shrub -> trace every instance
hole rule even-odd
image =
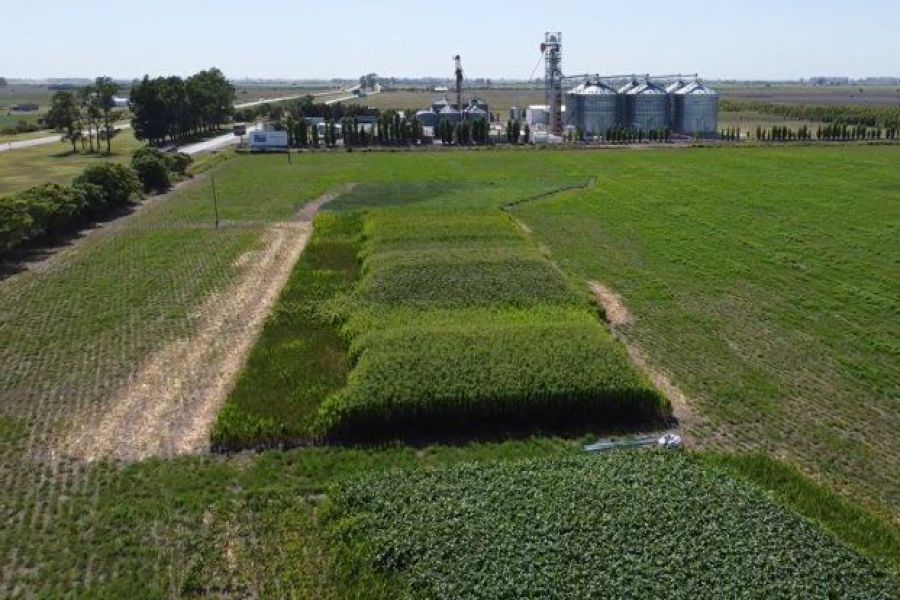
[[[52,233],[60,231],[73,222],[84,210],[87,204],[84,193],[80,190],[72,187],[55,184],[44,184],[20,192],[18,196],[25,206],[33,221],[33,235],[44,233]]]
[[[22,199],[15,196],[0,197],[0,252],[13,248],[28,238],[34,227],[34,221],[27,208],[27,204]]]
[[[49,233],[57,233],[73,226],[80,219],[89,214],[96,214],[108,208],[125,204],[140,190],[140,184],[133,171],[119,164],[102,164],[89,167],[68,186],[49,184],[33,187],[0,200],[0,251],[8,250],[32,238]]]
[[[179,175],[183,176],[186,174],[188,167],[193,163],[193,159],[190,155],[179,152],[174,154],[168,155],[170,171]]]
[[[132,168],[136,174],[142,185],[145,192],[164,192],[171,188],[171,184],[168,161],[163,157],[148,155],[136,156],[132,161]]]
[[[133,170],[121,164],[106,163],[88,166],[73,182],[74,187],[81,187],[92,184],[101,188],[103,196],[100,206],[104,208],[114,206],[121,206],[127,204],[141,189],[141,183]]]

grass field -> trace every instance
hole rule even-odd
[[[561,267],[576,294],[587,278],[599,280],[620,293],[635,319],[617,332],[642,348],[690,395],[701,421],[687,424],[701,447],[727,452],[757,449],[786,461],[827,485],[824,490],[789,468],[739,460],[707,466],[730,475],[708,475],[692,457],[684,476],[735,489],[743,505],[758,508],[770,543],[787,557],[802,551],[848,569],[846,593],[890,590],[879,569],[848,553],[851,546],[897,572],[898,449],[897,442],[896,296],[898,149],[893,147],[694,149],[677,151],[374,153],[300,155],[291,166],[280,156],[242,156],[214,166],[223,228],[214,230],[209,180],[200,176],[170,197],[151,202],[134,215],[93,233],[39,266],[0,281],[0,581],[0,596],[162,597],[182,595],[344,597],[349,588],[363,596],[405,581],[355,569],[357,554],[338,554],[320,517],[323,501],[361,491],[345,478],[363,476],[384,486],[405,478],[382,470],[427,468],[409,482],[449,476],[438,467],[474,462],[493,473],[485,460],[566,459],[579,453],[581,440],[536,439],[500,444],[359,449],[331,448],[123,463],[70,460],[61,441],[74,423],[107,413],[118,390],[128,386],[149,356],[192,337],[215,299],[246,272],[273,224],[289,220],[306,202],[351,181],[366,184],[332,206],[340,223],[354,207],[382,213],[358,241],[348,228],[346,243],[317,248],[315,237],[283,295],[285,324],[294,327],[308,317],[302,268],[348,272],[358,257],[371,265],[346,276],[359,282],[382,269],[393,277],[450,249],[409,243],[421,228],[392,223],[387,215],[416,210],[453,196],[453,209],[481,214],[542,191],[594,180],[593,187],[519,204],[512,211],[532,232],[513,228],[513,237]],[[423,327],[444,317],[448,307],[391,306],[391,311],[355,314],[349,338],[326,338],[323,347],[370,343],[354,336],[373,314],[388,329],[421,317]],[[455,314],[476,327],[495,318],[493,307],[468,306]],[[301,372],[308,386],[295,404],[322,400],[336,380],[319,387]],[[281,338],[285,352],[302,356],[311,335]],[[395,498],[422,503],[414,485],[398,484]],[[582,310],[555,305],[529,319],[552,318]],[[501,318],[516,320],[527,307],[503,307]],[[480,217],[460,227],[468,236],[486,224]],[[773,492],[771,504],[738,478]],[[715,567],[715,553],[705,553],[697,571]],[[299,390],[298,381],[272,378],[284,390]],[[498,242],[491,255],[506,261],[509,249]],[[788,507],[811,520],[805,525],[779,507]],[[447,227],[441,236],[460,237],[460,228]],[[356,365],[336,368],[337,382]],[[228,347],[228,336],[211,340],[217,348]],[[550,514],[565,507],[554,495]],[[285,331],[262,336],[262,347]],[[465,498],[450,485],[447,498]],[[858,507],[859,500],[888,518]],[[803,586],[801,576],[781,580]]]
[[[45,183],[68,183],[87,166],[99,161],[129,162],[134,151],[143,144],[136,140],[130,129],[125,129],[113,139],[113,151],[112,155],[83,153],[73,154],[71,144],[67,142],[62,142],[26,148],[0,153],[0,195],[14,192]]]
[[[704,151],[609,160],[599,172],[596,189],[520,206],[516,210],[563,267],[616,288],[637,318],[626,334],[663,365],[697,402],[711,427],[699,437],[710,447],[761,448],[791,459],[836,486],[862,496],[896,516],[900,511],[900,448],[893,432],[898,426],[897,318],[898,281],[896,275],[900,197],[897,176],[891,167],[896,149],[860,149],[856,152],[803,149],[718,154]]]

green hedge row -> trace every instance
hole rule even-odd
[[[90,166],[69,185],[47,184],[31,188],[13,195],[0,197],[0,252],[5,252],[37,237],[55,234],[66,230],[82,219],[98,215],[113,208],[126,205],[141,191],[141,185],[135,173],[127,167],[117,164],[106,163]]]

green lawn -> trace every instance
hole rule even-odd
[[[61,142],[4,152],[0,154],[0,195],[14,192],[45,183],[68,183],[87,166],[98,161],[112,161],[124,163],[130,161],[132,153],[143,145],[136,140],[130,129],[126,129],[113,139],[113,155],[82,153],[72,153],[72,146],[67,142]]]
[[[579,442],[545,439],[457,447],[321,449],[121,464],[82,465],[55,454],[57,440],[75,415],[98,414],[149,353],[194,331],[197,307],[235,279],[235,259],[258,246],[265,225],[289,218],[307,201],[350,181],[372,186],[332,206],[339,211],[391,204],[398,209],[441,191],[455,195],[455,211],[470,208],[478,214],[549,189],[596,180],[591,188],[518,205],[513,211],[530,229],[529,243],[559,266],[576,290],[592,277],[619,291],[636,319],[622,334],[642,347],[693,398],[706,421],[693,432],[702,446],[724,451],[757,449],[787,461],[826,484],[895,518],[898,510],[897,380],[897,225],[900,218],[900,147],[848,147],[614,152],[497,152],[302,154],[289,166],[283,156],[242,156],[214,166],[223,228],[214,231],[209,179],[199,178],[170,197],[78,243],[38,269],[0,280],[0,557],[0,596],[162,597],[184,595],[339,597],[349,582],[374,593],[385,578],[361,579],[327,541],[319,516],[324,496],[349,477],[391,469],[499,459],[550,458],[579,453]],[[735,472],[775,491],[774,500],[799,511],[845,542],[896,567],[896,524],[842,504],[811,483],[743,464]],[[386,220],[371,264],[390,266],[432,260],[441,250],[416,247],[417,256],[404,255]],[[373,315],[392,328],[408,322],[416,307],[399,306],[387,313],[359,313],[350,324],[362,328]],[[304,257],[318,268],[333,269],[353,262],[345,248]],[[497,318],[491,309],[475,305],[458,314],[475,325]],[[849,556],[830,541],[815,551]],[[868,534],[859,535],[840,525],[851,518]],[[520,308],[503,309],[502,319],[521,319]],[[323,395],[310,386],[305,402],[317,402]],[[420,324],[443,318],[445,306]],[[468,235],[480,225],[473,222],[461,227]],[[826,512],[809,498],[825,498]],[[498,243],[495,258],[509,257]]]

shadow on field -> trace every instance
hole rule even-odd
[[[305,437],[274,439],[246,445],[222,444],[212,446],[212,452],[226,455],[246,451],[288,450],[299,448],[322,447],[357,448],[375,448],[402,445],[417,448],[422,448],[435,445],[462,447],[472,444],[499,443],[539,438],[576,439],[591,437],[608,438],[646,434],[672,430],[678,428],[678,422],[672,416],[660,416],[651,419],[636,417],[632,420],[576,421],[555,424],[551,426],[522,426],[501,428],[487,423],[471,423],[465,426],[425,426],[414,432],[387,434],[376,432],[318,438],[314,437]]]

